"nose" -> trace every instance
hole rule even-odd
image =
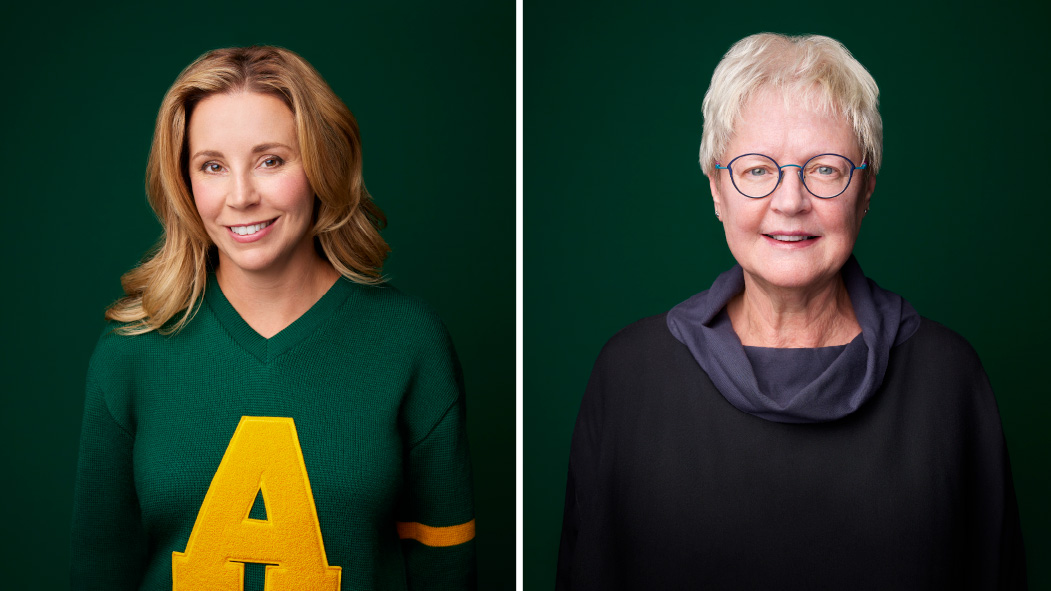
[[[811,196],[802,181],[802,168],[797,165],[786,165],[782,167],[783,172],[780,184],[770,196],[770,207],[774,210],[790,216],[808,212],[811,208]]]
[[[227,205],[236,209],[244,209],[252,206],[259,202],[259,198],[257,190],[249,174],[242,174],[236,176],[233,184],[227,198]]]

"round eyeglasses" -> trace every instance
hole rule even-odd
[[[728,170],[734,187],[744,196],[755,199],[766,197],[775,191],[783,179],[784,168],[791,167],[799,168],[798,174],[805,188],[814,196],[823,199],[830,199],[843,193],[850,184],[854,170],[867,168],[867,162],[855,167],[852,161],[844,156],[836,154],[821,154],[813,157],[801,165],[794,164],[780,165],[772,158],[761,154],[750,153],[736,157],[725,166],[715,163],[718,170]]]

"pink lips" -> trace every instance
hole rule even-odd
[[[764,233],[763,238],[770,244],[779,248],[796,249],[805,248],[817,242],[821,237],[804,231],[791,231],[787,232],[775,231],[774,232]],[[774,239],[774,236],[782,237],[791,237],[796,239],[785,240]]]
[[[235,241],[239,243],[249,243],[257,241],[269,234],[276,224],[279,218],[275,218],[271,220],[265,220],[258,222],[254,222],[247,224],[238,224],[237,227],[254,225],[263,223],[270,222],[266,227],[252,234],[244,235],[240,235],[234,232],[231,226],[227,226],[228,235]]]

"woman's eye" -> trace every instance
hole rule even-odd
[[[762,168],[753,168],[748,170],[746,174],[750,176],[757,177],[766,175],[767,173],[766,169]]]
[[[220,164],[213,162],[206,162],[202,167],[202,171],[210,173],[218,173],[222,171],[222,167]]]
[[[282,159],[278,157],[269,157],[263,161],[262,164],[264,168],[273,168],[279,166],[283,163]]]
[[[834,168],[829,166],[819,166],[817,169],[817,173],[820,175],[831,175],[835,173]]]

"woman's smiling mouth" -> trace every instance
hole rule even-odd
[[[229,232],[229,236],[236,242],[241,243],[250,243],[261,239],[270,233],[280,216],[279,217],[264,221],[244,225],[226,226]]]
[[[763,235],[779,242],[799,242],[818,238],[818,236],[797,234],[765,234]]]
[[[270,220],[248,225],[236,226],[228,226],[231,232],[240,236],[247,236],[255,234],[274,223],[277,218],[275,218]]]

